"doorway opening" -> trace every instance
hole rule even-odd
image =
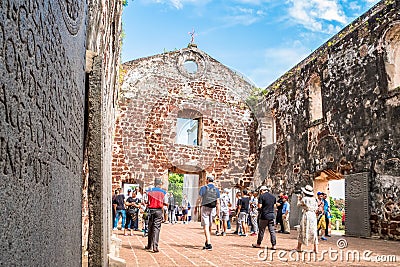
[[[184,210],[187,209],[187,221],[197,221],[198,219],[194,214],[194,207],[196,206],[196,202],[198,198],[199,188],[200,173],[176,173],[170,171],[168,181],[168,193],[172,193],[174,197],[175,206],[175,210],[176,218],[178,222],[182,221],[182,223],[185,218],[183,216],[185,212]]]
[[[339,173],[335,172],[331,170],[324,170],[315,178],[314,183],[314,193],[316,197],[318,192],[322,192],[327,195],[326,199],[329,205],[329,216],[328,233],[331,235],[345,235],[345,180],[343,176]]]

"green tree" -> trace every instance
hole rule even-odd
[[[173,193],[175,201],[176,202],[179,204],[177,205],[181,205],[182,200],[183,196],[183,186],[184,176],[183,174],[169,173],[169,177],[168,181],[169,181],[168,191]]]
[[[342,214],[341,212],[338,208],[333,198],[331,197],[329,197],[329,200],[331,213],[332,219],[331,217],[332,225],[335,225],[335,223],[338,219],[341,223],[342,216]]]

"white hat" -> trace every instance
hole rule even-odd
[[[266,190],[264,191],[268,190],[268,187],[264,185],[260,187],[260,191],[262,190]]]
[[[307,186],[301,188],[302,192],[307,195],[312,196],[314,195],[313,188],[313,187],[309,185],[305,185]]]
[[[227,187],[226,189],[225,187],[224,192],[229,193],[230,191]]]

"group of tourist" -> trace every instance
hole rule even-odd
[[[135,189],[136,190],[128,189],[127,191],[127,195],[125,196],[121,188],[118,188],[114,193],[112,200],[113,222],[113,230],[117,230],[118,223],[120,218],[122,218],[121,227],[124,231],[124,235],[126,236],[129,234],[127,232],[128,230],[130,235],[133,235],[132,230],[137,231],[139,230],[139,216],[141,209],[145,214],[147,209],[146,201],[147,197],[147,193],[141,194],[139,190]],[[147,220],[143,220],[144,224],[143,230],[146,234],[147,230]]]
[[[168,199],[168,205],[164,207],[163,212],[164,210],[164,218],[163,222],[166,223],[176,224],[177,222],[182,221],[184,225],[185,224],[191,221],[191,215],[192,213],[191,206],[190,202],[189,202],[186,194],[184,194],[182,200],[181,204],[180,206],[178,202],[176,202],[174,197],[173,192],[170,192],[165,195]]]
[[[128,190],[128,196],[124,196],[122,192],[115,192],[113,199],[113,211],[115,211],[114,228],[116,231],[120,216],[122,219],[122,226],[124,230],[124,235],[128,235],[127,231],[138,230],[138,218],[141,208],[146,217],[143,221],[143,228],[148,235],[148,242],[145,248],[150,251],[158,252],[159,235],[162,222],[174,224],[178,221],[189,223],[191,215],[191,205],[184,194],[181,206],[177,205],[173,193],[167,193],[161,186],[163,182],[159,179],[155,179],[155,187],[146,191],[139,198],[137,191]],[[262,186],[257,190],[243,190],[236,194],[236,229],[233,233],[243,236],[257,236],[257,242],[251,246],[260,249],[267,227],[271,238],[272,250],[276,250],[276,227],[280,225],[279,233],[290,234],[289,218],[290,214],[290,205],[287,196],[280,192],[278,199],[270,193],[266,186]],[[208,176],[206,185],[200,188],[198,200],[195,207],[200,207],[201,224],[205,237],[204,250],[212,250],[211,237],[213,224],[217,225],[216,236],[226,236],[227,230],[231,228],[230,216],[232,208],[229,189],[219,190],[214,184],[213,176]],[[314,198],[313,188],[308,184],[298,195],[297,205],[303,210],[298,231],[298,245],[293,249],[300,250],[302,245],[314,244],[314,252],[318,252],[318,237],[320,230],[322,234],[321,240],[325,240],[328,235],[329,205],[323,192],[318,192],[318,199]],[[194,215],[199,211],[195,208]]]

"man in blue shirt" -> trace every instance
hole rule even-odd
[[[327,199],[327,195],[328,194],[324,193],[323,194],[324,211],[326,224],[325,231],[325,236],[330,237],[329,232],[329,226],[328,228],[330,221],[331,216],[330,214],[330,210],[329,203]]]
[[[201,224],[203,228],[206,240],[205,245],[202,249],[208,250],[212,250],[210,234],[212,230],[212,226],[213,218],[212,214],[214,209],[216,209],[216,217],[219,218],[220,210],[220,193],[213,183],[215,177],[211,176],[207,176],[207,185],[202,186],[200,189],[199,194],[198,204],[202,203],[201,204]]]

